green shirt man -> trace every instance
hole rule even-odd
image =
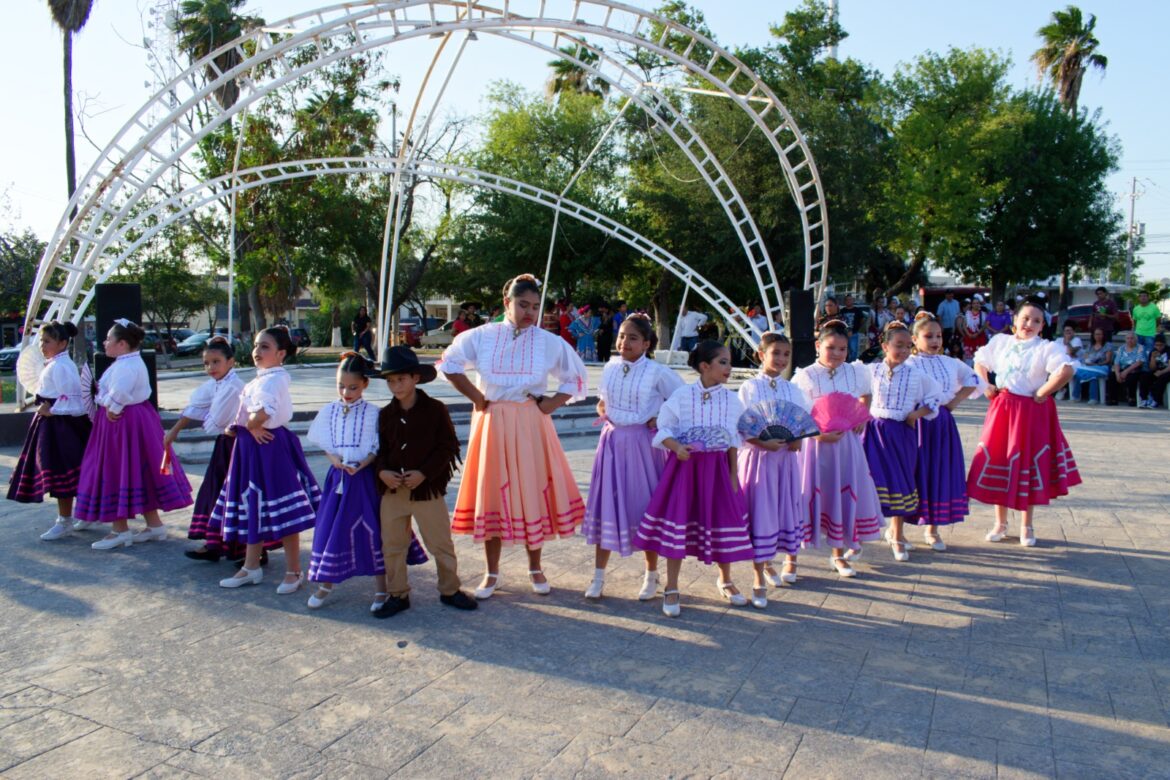
[[[1135,332],[1137,336],[1151,339],[1156,335],[1157,325],[1161,318],[1161,312],[1155,304],[1151,303],[1149,295],[1142,291],[1138,297],[1138,305],[1134,306],[1132,313],[1135,326]]]

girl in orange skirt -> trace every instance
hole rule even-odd
[[[585,506],[549,416],[562,405],[585,398],[586,368],[567,341],[539,327],[540,283],[530,275],[520,275],[504,287],[505,321],[486,324],[460,334],[445,352],[439,367],[448,381],[475,405],[470,437],[452,523],[453,533],[468,534],[483,542],[487,572],[475,595],[479,599],[490,598],[500,583],[499,561],[503,545],[522,544],[527,548],[532,591],[545,595],[552,589],[541,568],[542,545],[549,539],[573,536],[583,517]],[[546,398],[549,376],[557,380],[556,394]],[[478,382],[474,385],[465,373],[470,368],[477,372]]]

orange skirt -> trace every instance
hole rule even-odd
[[[538,549],[549,539],[572,536],[583,520],[585,506],[550,417],[541,412],[534,401],[520,402],[491,402],[485,412],[473,414],[470,438],[452,523],[453,533],[473,536],[476,542],[499,538],[505,545],[522,544],[531,549]]]

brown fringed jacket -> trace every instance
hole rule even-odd
[[[460,446],[446,405],[417,389],[417,398],[412,408],[404,411],[396,398],[380,411],[378,420],[379,438],[379,450],[375,461],[376,475],[384,470],[400,472],[415,470],[422,472],[426,478],[410,495],[411,500],[423,501],[444,496],[447,485],[460,461]],[[379,477],[378,482],[381,493],[388,490]]]

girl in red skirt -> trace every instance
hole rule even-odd
[[[1014,334],[999,334],[975,353],[975,370],[988,386],[985,393],[991,401],[981,436],[968,476],[969,497],[995,506],[996,527],[986,536],[988,541],[999,542],[1006,535],[1008,507],[1021,512],[1020,545],[1034,547],[1033,506],[1047,504],[1082,481],[1066,439],[1060,427],[1053,395],[1072,379],[1074,369],[1063,345],[1040,338],[1046,320],[1041,306],[1030,298],[1017,309]],[[996,373],[995,386],[989,385],[988,372]]]

